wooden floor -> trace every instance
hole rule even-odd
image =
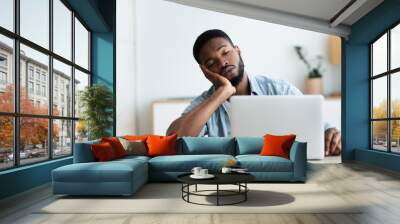
[[[169,223],[173,224],[186,223],[213,224],[226,223],[233,224],[244,223],[248,224],[259,223],[303,223],[307,224],[318,223],[359,223],[400,224],[400,174],[394,173],[357,163],[333,164],[309,163],[308,182],[320,184],[330,191],[347,201],[362,201],[368,205],[362,209],[362,213],[352,214],[233,214],[120,214],[41,214],[33,213],[36,209],[54,200],[49,184],[0,202],[0,223],[27,223],[31,224],[68,223],[86,223],[126,224],[130,223],[144,224]]]

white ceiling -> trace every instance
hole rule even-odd
[[[227,0],[225,1],[244,4],[267,9],[271,9],[284,12],[291,13],[297,15],[306,16],[314,18],[321,19],[328,21],[348,3],[352,0],[245,0]]]
[[[344,37],[348,37],[351,31],[350,26],[378,5],[384,0],[166,0],[181,4],[235,15],[261,20],[268,22],[280,24],[309,30],[336,35]],[[346,10],[341,9],[346,8]]]

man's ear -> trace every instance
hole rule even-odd
[[[236,45],[235,44],[234,48],[238,53],[240,56],[241,52],[240,48]]]

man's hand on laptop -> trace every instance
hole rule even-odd
[[[325,131],[325,155],[328,156],[336,155],[340,155],[341,151],[341,132],[336,128],[330,128]]]
[[[232,86],[231,82],[226,78],[219,74],[211,71],[205,66],[204,65],[200,65],[200,67],[204,74],[207,79],[211,82],[212,82],[216,89],[221,88],[227,94],[227,98],[228,98],[234,94],[235,94],[236,90],[236,88]]]

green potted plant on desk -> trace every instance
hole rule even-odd
[[[320,55],[316,56],[316,57],[312,62],[314,63],[310,63],[307,59],[302,47],[300,46],[294,46],[295,50],[299,58],[306,66],[308,70],[308,77],[305,82],[305,93],[308,94],[322,94],[323,90],[322,81],[322,69],[321,69],[323,57]]]
[[[79,124],[79,127],[83,125],[87,128],[87,133],[89,140],[97,139],[106,136],[110,136],[110,133],[106,131],[111,127],[112,123],[111,119],[113,114],[113,97],[112,93],[109,88],[104,85],[100,84],[96,84],[86,87],[79,95],[79,105],[82,110],[81,116],[82,120]]]

